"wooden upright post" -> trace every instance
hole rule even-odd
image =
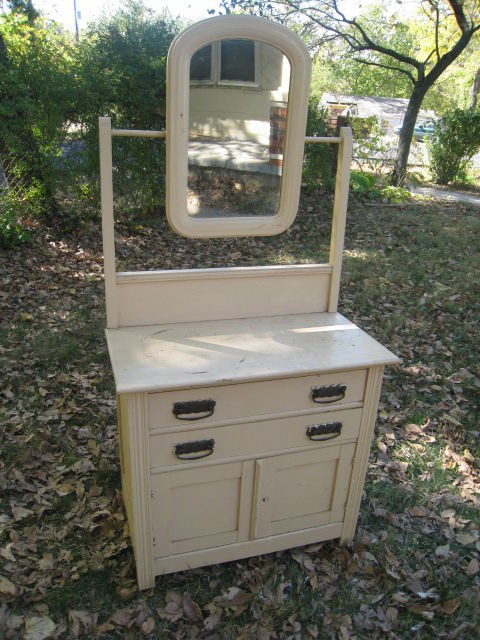
[[[104,274],[107,320],[107,328],[118,328],[118,316],[116,300],[116,275],[114,230],[113,197],[112,156],[112,139],[111,121],[110,117],[99,117],[99,124],[100,181],[101,193],[101,205],[104,263]]]
[[[329,262],[332,268],[332,272],[327,312],[337,312],[344,240],[347,208],[348,202],[350,171],[350,166],[352,154],[352,133],[350,128],[343,126],[340,130],[340,141],[339,146],[333,214]]]

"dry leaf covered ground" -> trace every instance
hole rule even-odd
[[[356,538],[351,550],[331,542],[157,578],[155,590],[139,593],[135,588],[134,565],[120,491],[114,389],[103,335],[104,313],[99,226],[86,227],[67,237],[45,232],[30,245],[2,254],[0,269],[1,357],[0,571],[0,636],[7,638],[140,638],[218,640],[441,638],[465,640],[478,637],[480,630],[479,429],[480,210],[472,206],[424,200],[397,206],[350,203],[340,309],[402,358],[402,364],[387,371]],[[295,227],[279,238],[192,242],[172,235],[163,222],[120,225],[117,239],[121,268],[172,268],[267,263],[309,262],[326,255],[331,201],[320,194],[305,197]]]

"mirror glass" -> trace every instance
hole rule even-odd
[[[279,210],[290,78],[290,65],[288,59],[279,49],[266,43],[247,39],[225,39],[212,42],[196,50],[190,60],[187,205],[188,215],[192,218],[209,218],[239,216],[274,216]]]

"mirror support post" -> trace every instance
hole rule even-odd
[[[348,127],[341,127],[340,134],[336,178],[336,183],[334,201],[331,240],[329,262],[332,268],[328,305],[328,312],[336,312],[338,307],[338,300],[341,272],[347,210],[348,200],[353,138],[351,129]]]
[[[107,320],[107,328],[117,328],[118,324],[116,293],[116,276],[115,253],[114,230],[113,197],[112,152],[112,138],[111,119],[107,117],[99,117],[99,143],[100,165],[101,207],[104,263],[104,274]]]

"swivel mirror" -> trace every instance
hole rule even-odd
[[[180,35],[170,49],[167,74],[170,89],[167,116],[167,216],[172,227],[181,234],[194,237],[206,237],[248,235],[271,235],[280,233],[291,225],[296,216],[300,185],[310,68],[308,52],[297,36],[280,25],[250,16],[223,16],[198,23]]]

